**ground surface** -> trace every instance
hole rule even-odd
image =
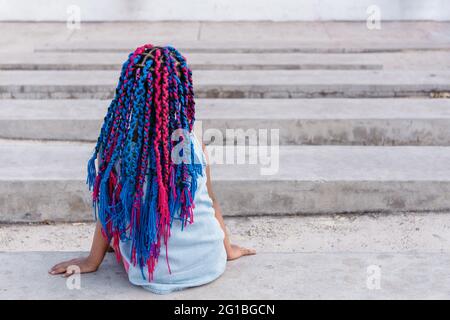
[[[407,214],[377,215],[377,214],[363,216],[351,215],[343,215],[291,217],[227,217],[226,221],[234,242],[255,248],[260,252],[281,252],[285,253],[299,252],[421,252],[450,253],[450,215],[446,213],[409,213]],[[0,224],[0,251],[14,252],[21,251],[85,251],[89,250],[94,223],[75,223],[71,224],[30,225],[23,224],[17,225]]]
[[[228,263],[226,273],[216,281],[206,286],[164,296],[154,295],[129,284],[121,265],[117,264],[113,254],[108,254],[105,262],[96,274],[81,275],[81,290],[69,290],[64,279],[47,275],[47,271],[51,265],[65,259],[85,255],[89,247],[94,225],[90,223],[43,225],[0,225],[0,257],[3,262],[0,268],[0,298],[38,299],[103,299],[211,299],[215,298],[244,299],[419,299],[447,299],[450,295],[450,285],[447,281],[450,277],[450,252],[449,241],[450,215],[446,213],[410,213],[404,214],[357,216],[347,215],[291,217],[228,217],[227,222],[233,242],[258,249],[257,255]]]

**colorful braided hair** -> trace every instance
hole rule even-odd
[[[193,223],[193,200],[197,186],[197,176],[202,174],[201,164],[194,162],[194,151],[189,154],[182,148],[179,155],[190,156],[190,161],[173,161],[172,153],[177,151],[180,143],[189,143],[190,151],[194,148],[188,135],[192,130],[195,118],[195,106],[191,72],[184,57],[173,47],[154,47],[150,45],[145,45],[136,49],[123,64],[115,95],[109,106],[92,158],[88,162],[87,184],[92,191],[94,212],[102,224],[102,232],[106,239],[113,244],[118,260],[121,258],[119,244],[119,240],[131,240],[131,263],[140,266],[142,274],[145,278],[144,267],[147,267],[150,281],[160,252],[161,240],[165,243],[167,263],[170,272],[167,250],[171,226],[174,219],[181,219],[183,228],[188,222]],[[99,161],[98,172],[94,163],[98,156]],[[180,130],[188,134],[173,135]]]

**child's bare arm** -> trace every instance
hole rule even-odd
[[[88,257],[74,259],[57,264],[50,269],[49,273],[54,275],[59,274],[63,274],[68,277],[72,272],[68,272],[68,267],[72,265],[76,265],[80,268],[80,272],[83,273],[95,272],[98,268],[102,262],[106,253],[109,248],[109,244],[104,238],[102,234],[102,227],[101,222],[97,221],[92,243],[90,253]],[[100,167],[101,164],[100,151],[97,156],[97,162]]]
[[[224,244],[227,254],[227,260],[233,260],[239,258],[246,255],[252,255],[256,253],[255,249],[244,248],[234,244],[231,244],[226,228],[225,224],[219,204],[213,191],[210,170],[208,155],[206,151],[206,147],[203,143],[203,149],[207,162],[206,169],[207,183],[207,187],[208,193],[213,202],[213,207],[215,211],[215,216],[224,232],[225,236],[224,240]]]
[[[103,236],[101,232],[101,226],[100,222],[97,222],[95,230],[92,244],[90,253],[87,257],[79,258],[74,259],[57,264],[50,269],[49,273],[53,275],[60,274],[67,276],[71,275],[74,271],[69,267],[74,265],[79,267],[81,273],[95,272],[98,268],[102,262],[107,251],[109,247],[109,244]]]

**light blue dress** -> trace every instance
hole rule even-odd
[[[147,269],[143,268],[147,279],[143,279],[140,266],[134,266],[130,263],[131,241],[120,241],[120,248],[124,265],[128,273],[129,280],[132,284],[140,286],[156,294],[165,294],[191,287],[203,285],[217,279],[225,270],[227,257],[223,242],[224,238],[224,233],[215,215],[211,199],[208,194],[206,183],[206,162],[201,145],[192,133],[193,142],[196,160],[203,164],[203,174],[198,176],[198,183],[194,201],[195,205],[194,212],[194,222],[185,226],[183,230],[180,220],[174,220],[172,225],[171,232],[168,242],[168,254],[171,273],[169,272],[166,260],[166,248],[162,242],[159,259],[153,274],[153,280],[149,283]]]

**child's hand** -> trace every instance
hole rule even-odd
[[[256,253],[256,250],[247,248],[244,248],[237,245],[231,244],[229,248],[227,250],[227,260],[234,260],[244,256],[257,254]]]
[[[78,258],[67,261],[57,264],[50,269],[49,273],[52,275],[63,274],[64,277],[67,277],[73,274],[73,271],[67,269],[69,268],[67,267],[75,265],[79,267],[81,273],[88,273],[97,271],[99,264],[94,261],[88,257],[84,258]]]

